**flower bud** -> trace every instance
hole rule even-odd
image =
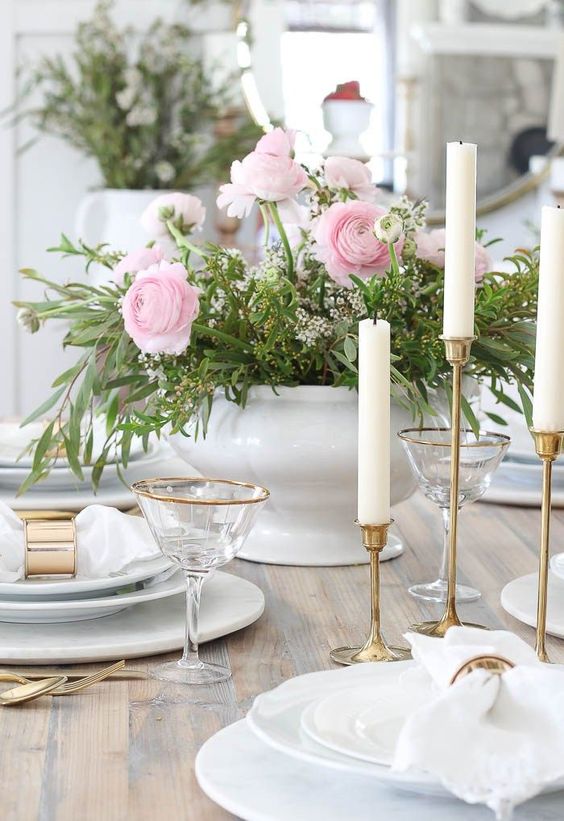
[[[406,237],[403,246],[401,254],[404,260],[411,259],[415,257],[417,252],[417,244],[414,239],[410,237]]]
[[[374,233],[376,237],[381,243],[389,245],[398,241],[402,234],[403,230],[403,225],[401,219],[396,215],[392,213],[388,213],[377,219],[374,224]]]
[[[19,325],[25,330],[31,333],[34,333],[38,331],[40,327],[40,321],[38,315],[33,309],[26,307],[22,307],[17,312],[16,318]]]

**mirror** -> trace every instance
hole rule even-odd
[[[369,163],[376,181],[387,189],[430,201],[430,223],[440,223],[443,217],[446,141],[457,139],[476,142],[480,147],[478,185],[479,211],[481,215],[506,207],[545,184],[550,173],[548,160],[560,154],[560,144],[548,138],[550,118],[558,124],[564,114],[554,109],[564,105],[564,81],[559,96],[554,94],[555,57],[561,49],[559,64],[564,63],[564,5],[550,0],[520,0],[509,3],[496,0],[342,0],[248,0],[240,5],[237,31],[245,97],[255,117],[264,124],[270,119],[303,132],[296,146],[299,159],[309,165],[332,153],[353,156]]]

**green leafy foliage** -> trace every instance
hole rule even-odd
[[[234,111],[232,98],[233,78],[216,66],[215,74],[224,78],[214,82],[197,51],[197,41],[187,27],[156,20],[141,38],[131,29],[120,30],[111,19],[112,0],[100,0],[91,19],[78,25],[75,37],[76,48],[68,60],[60,56],[46,56],[23,71],[20,95],[10,114],[16,120],[26,118],[40,134],[50,134],[61,138],[85,155],[97,161],[106,187],[134,189],[185,188],[224,176],[234,155],[248,152],[262,133],[247,114]],[[226,122],[225,111],[233,112]],[[224,127],[215,128],[220,118]],[[37,93],[41,99],[35,103]]]

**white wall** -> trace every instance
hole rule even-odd
[[[45,398],[53,379],[74,357],[73,352],[61,350],[62,328],[49,327],[32,336],[16,327],[14,308],[10,304],[13,299],[41,299],[41,289],[35,284],[25,283],[17,272],[20,267],[37,268],[59,282],[81,274],[80,267],[44,250],[57,243],[61,230],[72,235],[76,209],[85,192],[100,183],[96,164],[78,154],[60,140],[44,138],[28,151],[20,155],[16,154],[16,145],[22,145],[30,135],[30,128],[23,123],[14,129],[0,128],[0,268],[4,282],[0,298],[0,372],[2,379],[0,391],[0,415],[28,412]],[[0,111],[9,105],[14,99],[16,66],[34,59],[41,53],[68,53],[72,50],[73,32],[78,21],[91,15],[95,0],[0,0]],[[129,24],[142,29],[158,16],[168,20],[179,19],[200,31],[204,50],[208,41],[213,52],[217,53],[217,30],[223,31],[231,25],[228,6],[221,4],[206,3],[191,9],[185,0],[118,0],[114,16],[120,25]]]

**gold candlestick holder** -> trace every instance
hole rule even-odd
[[[456,611],[457,540],[457,528],[459,504],[460,431],[461,416],[462,372],[469,359],[472,343],[476,336],[458,338],[441,336],[445,346],[447,360],[452,367],[451,453],[450,474],[450,519],[448,565],[447,599],[443,616],[437,621],[420,622],[411,626],[412,631],[436,637],[443,637],[450,627],[463,625]],[[466,623],[470,626],[483,628],[483,625]]]
[[[370,555],[371,614],[371,622],[369,635],[364,645],[355,647],[343,647],[332,650],[329,655],[333,661],[345,665],[369,662],[391,662],[411,658],[411,652],[406,648],[388,646],[381,633],[380,620],[380,554],[387,543],[387,535],[393,520],[389,523],[374,525],[361,525],[363,545]]]
[[[549,557],[550,553],[550,528],[552,481],[552,464],[561,453],[564,439],[564,431],[552,432],[542,431],[531,428],[531,432],[534,438],[536,452],[543,464],[542,503],[541,510],[541,531],[539,563],[536,641],[535,650],[540,661],[550,663],[545,645],[546,641],[546,627]]]

